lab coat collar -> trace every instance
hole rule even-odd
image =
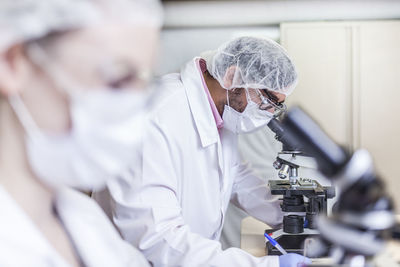
[[[218,130],[212,112],[205,90],[204,90],[201,78],[201,74],[197,67],[197,61],[201,58],[196,57],[188,62],[181,70],[181,79],[185,89],[189,104],[195,123],[201,141],[202,147],[206,147],[214,143],[218,142],[219,136]]]

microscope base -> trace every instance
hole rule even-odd
[[[289,253],[296,253],[304,256],[304,241],[308,238],[318,238],[320,233],[316,230],[308,229],[304,229],[304,233],[294,234],[286,233],[281,229],[269,229],[264,231],[271,236]],[[283,254],[268,242],[266,242],[266,255],[281,255]]]

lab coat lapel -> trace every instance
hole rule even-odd
[[[197,61],[201,58],[195,57],[184,66],[181,71],[181,76],[182,82],[185,88],[189,104],[201,142],[203,148],[215,143],[217,144],[218,161],[219,167],[223,174],[223,154],[219,135],[208,99],[203,86],[200,72],[197,66]]]

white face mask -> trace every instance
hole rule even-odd
[[[9,101],[20,120],[27,134],[26,143],[28,160],[35,174],[45,183],[52,186],[65,185],[84,190],[91,190],[103,187],[108,179],[116,176],[134,165],[138,158],[138,150],[141,143],[142,131],[142,125],[148,94],[143,90],[133,90],[113,91],[109,88],[89,91],[76,90],[72,95],[70,91],[70,111],[72,126],[71,131],[64,135],[56,135],[43,132],[38,128],[18,95],[10,96]]]
[[[241,113],[237,111],[233,108],[229,106],[229,99],[227,94],[227,98],[228,105],[225,105],[223,115],[223,124],[225,128],[231,131],[236,134],[249,133],[258,129],[268,124],[275,115],[265,110],[261,110],[258,105],[254,102],[248,97],[247,101],[247,105],[244,111]]]

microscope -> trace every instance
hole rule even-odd
[[[303,254],[304,243],[306,239],[314,238],[318,236],[319,232],[316,228],[316,219],[319,214],[327,214],[327,200],[335,197],[335,189],[331,186],[323,186],[316,180],[308,178],[299,177],[299,169],[304,167],[316,169],[315,160],[302,152],[298,144],[289,144],[286,140],[286,135],[280,122],[274,117],[267,126],[276,134],[275,138],[282,143],[283,147],[282,151],[278,153],[276,160],[273,164],[274,168],[278,170],[278,175],[281,180],[269,180],[269,186],[272,194],[282,196],[281,210],[286,214],[283,219],[283,228],[264,231],[273,238],[289,253],[294,253]],[[281,253],[269,242],[266,243],[267,255],[280,255]]]
[[[369,153],[363,149],[350,153],[337,144],[300,108],[293,108],[286,115],[280,125],[284,133],[284,142],[293,147],[297,147],[315,159],[320,174],[334,182],[340,193],[330,216],[320,213],[315,219],[319,235],[314,242],[308,243],[306,256],[313,257],[320,257],[327,254],[332,259],[332,263],[325,265],[319,264],[312,266],[363,267],[378,266],[374,259],[383,249],[388,240],[399,239],[399,225],[395,223],[394,209],[392,201],[385,189],[384,183],[375,172],[372,159]]]

